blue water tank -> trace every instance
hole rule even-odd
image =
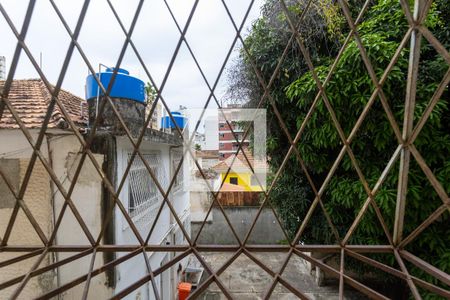
[[[138,102],[145,103],[145,85],[143,81],[134,77],[130,76],[128,71],[124,69],[118,69],[113,85],[110,92],[110,97],[115,98],[123,98],[136,101]],[[97,98],[99,92],[100,96],[105,95],[99,87],[95,78],[92,74],[87,77],[86,82],[86,100]],[[100,73],[96,73],[96,75],[99,79],[106,91],[108,88],[108,86],[112,77],[114,69],[112,68],[107,68],[106,71]]]
[[[179,112],[173,112],[171,113],[174,119],[176,124],[180,129],[184,129],[186,125],[187,121],[185,116],[184,116]],[[170,116],[166,116],[161,118],[161,128],[176,128],[176,127]]]

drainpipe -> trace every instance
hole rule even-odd
[[[50,182],[50,186],[51,200],[50,198],[52,209],[52,217],[53,231],[55,224],[56,220],[55,201],[55,192],[54,183],[51,179]],[[44,134],[46,135],[47,147],[49,163],[52,170],[54,166],[52,157],[53,153],[51,148],[50,145],[51,139],[51,135],[49,134]],[[61,282],[60,275],[58,271],[58,268],[55,268],[57,284],[57,287],[61,286]],[[53,255],[53,261],[58,263],[59,259],[59,252],[55,251],[52,255]],[[58,245],[57,240],[57,235],[55,234],[54,240],[54,244]],[[61,293],[60,295],[59,293],[58,298],[58,299],[62,299]]]
[[[181,147],[179,146],[169,146],[169,174],[171,173],[170,171],[173,170],[172,151],[172,149]],[[173,216],[171,212],[170,215],[170,222],[171,226],[173,225],[175,221]],[[168,176],[170,177],[168,178],[172,178],[172,174]],[[170,192],[171,196],[173,194],[172,191]],[[169,196],[168,197],[169,199]]]

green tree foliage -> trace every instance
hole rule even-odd
[[[147,105],[152,105],[154,100],[156,99],[157,94],[156,90],[150,82],[147,82],[145,86],[146,100]]]
[[[326,94],[347,137],[375,89],[356,43],[353,39],[344,51],[326,88]],[[359,34],[378,79],[382,76],[409,27],[397,0],[383,0],[371,4],[358,29]],[[300,127],[318,91],[316,83],[295,46],[282,67],[271,94],[291,134],[295,134]],[[379,98],[374,103],[352,142],[351,147],[362,172],[372,189],[398,145],[398,143]],[[321,98],[307,125],[298,146],[303,159],[317,186],[322,183],[342,147],[342,142],[324,103]],[[450,95],[448,86],[414,144],[445,190],[450,194]],[[325,206],[342,238],[350,227],[367,195],[354,167],[346,153],[322,197]],[[314,24],[321,24],[320,30],[303,28],[302,34],[310,52],[319,79],[323,82],[341,45],[343,32],[348,32],[347,26],[331,7],[332,2],[326,4],[327,10],[314,7],[314,12],[306,16],[306,27],[311,26],[307,16],[314,18]],[[247,40],[251,54],[256,58],[256,63],[268,82],[289,36],[283,22],[282,11],[274,9],[274,1],[267,1],[266,7],[272,8],[255,23]],[[314,198],[307,182],[299,167],[287,167],[274,188],[272,198],[289,233],[294,235]],[[411,158],[407,197],[404,236],[410,233],[443,203],[416,162]],[[450,274],[450,215],[447,211],[405,249]],[[414,124],[418,122],[435,90],[449,67],[442,58],[424,38],[421,45],[421,53]],[[398,125],[402,129],[409,54],[409,49],[403,49],[383,86],[383,91]],[[397,162],[374,198],[392,234],[394,219],[399,167]],[[446,48],[450,50],[450,0],[440,0],[433,4],[426,22],[427,26]],[[369,209],[348,243],[355,244],[387,244],[387,239],[373,209]],[[271,110],[269,110],[269,128],[268,153],[273,170],[277,169],[285,155],[289,144]],[[332,243],[336,242],[322,213],[315,213],[303,235],[302,243]],[[237,84],[254,105],[262,91],[253,81],[253,85]],[[243,73],[241,81],[254,80],[248,59],[242,54],[241,64],[236,69]],[[436,284],[441,284],[417,269],[412,268],[412,273]],[[290,6],[295,20],[302,11],[302,5]],[[394,266],[394,257],[380,259]],[[290,166],[299,165],[293,156]],[[355,269],[365,271],[361,265],[354,265]],[[434,298],[427,293],[426,298]]]

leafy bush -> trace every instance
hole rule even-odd
[[[338,121],[347,138],[375,89],[354,38],[344,51],[325,90]],[[380,79],[409,27],[398,0],[382,0],[371,4],[357,30],[377,77]],[[292,136],[297,132],[317,94],[318,88],[295,42],[281,66],[279,75],[274,80],[271,95]],[[378,96],[350,145],[352,150],[370,187],[374,186],[395,150],[398,143]],[[340,48],[344,35],[349,29],[336,12],[333,2],[323,0],[305,15],[305,22],[300,31],[311,57],[320,81],[324,81]],[[298,144],[298,149],[317,188],[321,185],[342,147],[342,143],[324,102],[320,99]],[[450,194],[450,95],[448,86],[414,144],[445,190]],[[268,82],[290,36],[283,13],[274,0],[267,0],[261,17],[254,25],[245,42],[264,78]],[[345,234],[368,196],[349,158],[346,154],[328,185],[323,196],[324,204],[342,238]],[[300,168],[293,154],[272,192],[271,201],[276,207],[290,236],[294,236],[314,197],[309,184]],[[410,166],[405,221],[404,236],[411,232],[443,203],[412,156]],[[406,249],[446,272],[450,273],[450,215],[447,210],[442,216],[416,238]],[[414,123],[420,119],[429,101],[449,66],[427,41],[422,39]],[[402,128],[409,55],[408,43],[386,79],[382,89],[397,124]],[[241,58],[232,73],[230,96],[250,99],[246,104],[252,108],[258,103],[263,92],[257,81],[246,53],[242,50]],[[276,173],[290,145],[268,101],[265,101],[268,111],[268,140],[267,151],[272,169]],[[375,199],[391,234],[393,231],[399,165],[397,161],[376,195]],[[432,6],[425,24],[446,48],[450,50],[450,0],[438,0]],[[370,207],[350,240],[349,244],[387,244],[387,239],[374,211]],[[303,243],[335,243],[334,238],[318,206],[302,237]],[[305,1],[298,4],[288,2],[295,23],[305,7]],[[413,274],[437,284],[439,282],[415,268],[410,268]],[[363,4],[356,0],[352,12],[355,16]],[[379,259],[394,266],[394,258],[383,256]],[[362,272],[364,268],[361,263],[353,268]]]

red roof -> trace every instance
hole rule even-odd
[[[231,165],[230,172],[241,173],[251,172],[251,168],[249,166],[249,162],[250,165],[256,173],[267,172],[267,166],[266,162],[259,160],[255,160],[251,153],[248,149],[244,149],[245,157],[241,149],[238,154],[232,154],[226,159],[213,166],[212,169],[220,173],[225,173]]]
[[[206,159],[210,158],[214,159],[214,158],[218,159],[219,155],[219,151],[217,150],[200,150],[195,152],[197,158],[198,157],[204,158]]]
[[[231,184],[226,182],[225,181],[220,189],[220,192],[234,192],[241,191],[239,192],[245,191],[245,187],[239,186],[240,185]]]
[[[18,114],[25,127],[29,129],[40,128],[44,120],[51,99],[51,95],[44,83],[41,79],[27,79],[25,80],[13,80],[9,94],[8,99]],[[88,114],[86,102],[81,98],[61,89],[59,93],[58,98],[64,107],[73,122],[79,126],[85,126],[87,122],[87,114]],[[51,118],[47,128],[68,128],[68,124],[58,105],[55,105]],[[19,128],[19,126],[6,105],[0,123],[0,129],[14,129]],[[0,87],[4,86],[4,81],[0,81]]]

